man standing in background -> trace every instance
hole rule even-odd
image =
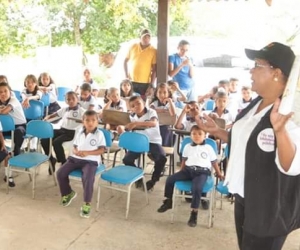
[[[154,85],[156,77],[156,50],[150,43],[151,38],[151,34],[148,29],[144,29],[140,35],[140,42],[135,44],[130,48],[128,53],[125,59],[124,64],[125,76],[132,81],[133,87],[134,92],[139,93],[145,101],[145,95]],[[128,70],[128,61],[131,65],[130,70]]]

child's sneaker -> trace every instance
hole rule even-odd
[[[84,204],[81,208],[80,216],[85,218],[89,218],[90,216],[91,209],[91,205],[89,204]]]
[[[61,201],[61,205],[65,207],[70,205],[73,199],[76,198],[77,194],[75,191],[71,191],[71,193],[67,195],[63,196],[62,197]]]
[[[15,183],[13,177],[9,177],[8,179],[9,183],[9,187],[15,187]],[[7,176],[5,176],[3,180],[6,182],[7,182]]]

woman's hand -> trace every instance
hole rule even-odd
[[[271,123],[273,127],[274,132],[279,132],[285,130],[285,126],[288,120],[292,117],[293,113],[294,112],[292,112],[287,115],[283,115],[278,112],[279,107],[281,100],[278,98],[274,103],[270,116]]]
[[[218,125],[217,125],[213,119],[204,113],[203,116],[203,117],[196,116],[196,120],[197,124],[202,130],[211,134],[215,134],[219,129]]]

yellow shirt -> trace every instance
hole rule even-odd
[[[146,48],[142,50],[142,49],[139,43],[132,45],[126,57],[130,62],[130,69],[129,73],[130,77],[133,82],[144,83],[150,83],[151,81],[151,71],[152,65],[156,65],[156,49],[152,46],[151,45]]]

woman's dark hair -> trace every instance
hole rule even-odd
[[[158,102],[159,100],[157,96],[157,93],[160,88],[166,88],[168,92],[168,98],[172,98],[172,94],[169,88],[167,83],[160,83],[155,90],[153,98],[150,104],[157,100]]]
[[[27,75],[24,81],[24,86],[26,89],[26,93],[29,94],[36,95],[38,90],[38,83],[37,79],[34,75],[30,74],[28,75]],[[34,92],[29,92],[27,88],[26,87],[26,83],[28,80],[32,80],[35,84],[36,82],[36,85],[33,91]]]
[[[132,96],[133,92],[133,87],[132,83],[129,79],[125,79],[121,81],[120,86],[120,96],[122,97],[128,97]],[[126,96],[123,90],[122,89],[122,85],[126,83],[128,84],[132,87],[131,88],[129,92],[128,96]]]
[[[49,80],[49,85],[47,87],[51,84],[55,83],[54,82],[50,75],[48,74],[50,73],[44,72],[43,73],[42,72],[38,78],[38,86],[44,86],[42,83],[41,79],[43,79],[41,78],[45,76],[49,77],[50,81]]]

